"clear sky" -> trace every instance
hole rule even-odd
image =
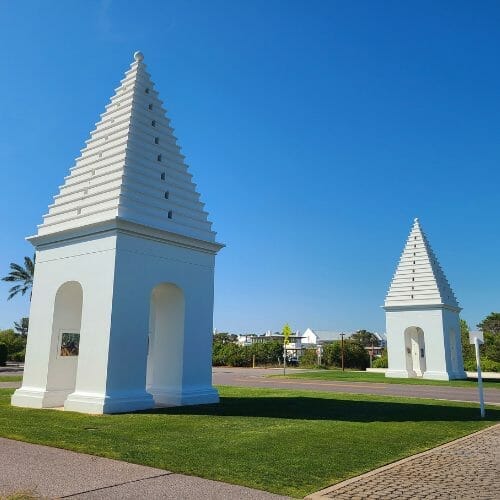
[[[33,252],[25,237],[36,232],[36,227],[132,59],[133,51],[140,49],[169,115],[220,240],[228,246],[217,257],[214,326],[222,331],[247,332],[279,329],[287,320],[293,329],[384,330],[383,300],[414,217],[418,216],[461,304],[463,317],[473,326],[493,310],[500,311],[500,2],[494,1],[354,1],[237,1],[28,1],[0,0],[0,41],[2,64],[0,80],[0,272],[6,275],[9,263]],[[17,298],[7,302],[7,283],[0,284],[0,329],[28,313],[28,300]]]

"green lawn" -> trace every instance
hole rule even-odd
[[[18,375],[1,375],[0,378],[0,382],[13,382],[22,381],[22,376]]]
[[[0,390],[0,436],[69,449],[257,488],[296,497],[300,497],[346,478],[481,429],[500,419],[500,408],[488,409],[486,420],[479,420],[479,409],[472,404],[385,397],[276,389],[221,387],[221,404],[158,410],[118,415],[92,416],[52,410],[35,410],[10,407],[11,389]]]
[[[318,380],[333,381],[364,382],[372,382],[394,384],[429,385],[434,385],[477,388],[477,380],[475,379],[446,381],[430,380],[418,378],[386,378],[384,373],[363,372],[355,371],[327,370],[312,370],[308,371],[294,373],[291,371],[287,372],[286,378],[294,378]],[[490,379],[483,382],[484,387],[500,389],[500,379]],[[283,378],[283,375],[269,375],[272,377],[279,377]]]

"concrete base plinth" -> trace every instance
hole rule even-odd
[[[146,392],[128,394],[108,395],[73,392],[75,393],[70,394],[64,403],[64,409],[68,411],[73,411],[92,414],[102,414],[130,412],[154,408],[155,404],[151,395]]]
[[[446,381],[456,379],[466,379],[467,377],[465,371],[461,372],[457,372],[435,371],[426,371],[423,375],[423,379],[436,380],[441,380]]]
[[[148,390],[152,395],[157,406],[175,406],[192,405],[211,404],[219,402],[219,395],[217,390],[211,386],[206,388],[186,389],[181,391],[162,388],[150,388]]]
[[[413,378],[413,377],[408,371],[404,370],[393,370],[389,369],[385,372],[385,376],[391,378]]]
[[[67,390],[47,390],[42,388],[30,387],[22,387],[16,390],[12,396],[11,403],[14,406],[30,408],[51,408],[63,406],[67,396],[71,393],[71,389]]]

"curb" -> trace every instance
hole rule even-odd
[[[372,476],[392,468],[411,461],[417,458],[428,455],[438,450],[446,448],[466,440],[474,436],[490,431],[496,427],[500,427],[500,423],[497,423],[479,431],[467,435],[444,444],[416,454],[367,472],[340,482],[311,494],[305,497],[305,500],[324,500],[325,496],[342,488],[356,482]]]

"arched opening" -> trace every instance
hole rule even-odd
[[[424,338],[424,333],[422,329],[418,327],[408,327],[404,333],[405,339],[406,361],[406,365],[407,371],[410,376],[422,376],[426,370],[425,345]]]
[[[151,295],[148,343],[147,373],[146,378],[146,390],[153,396],[155,403],[168,405],[176,394],[180,393],[182,385],[183,356],[184,342],[184,322],[185,306],[184,295],[181,289],[174,284],[164,283],[154,287]]]
[[[54,400],[54,406],[62,406],[67,396],[75,390],[76,377],[80,344],[80,335],[83,300],[83,291],[80,283],[72,281],[65,283],[59,287],[55,299],[52,326],[51,348],[47,382],[47,389],[59,395]]]

